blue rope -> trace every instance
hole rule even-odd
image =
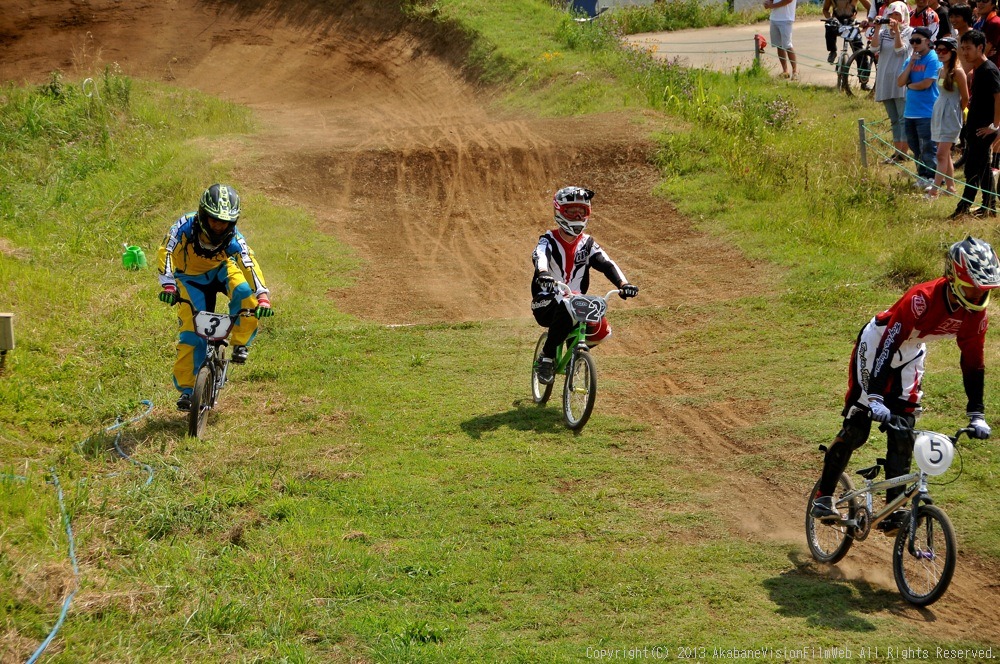
[[[54,638],[66,618],[71,602],[79,588],[80,582],[80,574],[75,551],[75,543],[70,520],[64,504],[63,492],[54,467],[49,469],[52,475],[52,482],[56,487],[58,500],[69,543],[69,551],[77,587],[67,597],[64,601],[59,618],[46,638],[27,661],[26,664],[34,664]]]
[[[136,461],[123,451],[119,444],[123,432],[119,431],[115,438],[114,443],[115,449],[120,456],[148,473],[147,479],[143,486],[147,486],[152,482],[154,473],[152,467],[147,464]],[[119,420],[116,424],[106,429],[109,432],[128,424],[148,416],[154,406],[150,400],[143,400],[139,402],[148,406],[146,412],[126,421]]]
[[[65,620],[73,598],[79,589],[81,577],[75,550],[75,541],[69,516],[65,506],[63,491],[54,467],[50,468],[52,478],[51,483],[55,485],[62,519],[67,534],[69,546],[69,553],[76,582],[76,587],[66,598],[63,603],[59,618],[46,638],[27,661],[26,664],[34,664],[42,654],[55,637]],[[153,478],[153,469],[148,465],[137,461],[133,459],[121,449],[119,443],[122,433],[118,432],[114,442],[115,448],[119,455],[133,464],[147,471],[148,476],[144,486],[148,486]],[[148,416],[152,412],[153,404],[150,400],[142,400],[141,403],[147,406],[146,411],[135,417],[122,421],[119,416],[114,424],[104,430],[110,432]],[[5,473],[0,473],[0,478],[13,481],[26,482],[27,478],[23,476]]]

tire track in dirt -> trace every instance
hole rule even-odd
[[[651,195],[659,176],[649,163],[649,129],[661,120],[650,114],[641,125],[616,115],[567,119],[530,119],[492,114],[482,91],[467,85],[443,56],[457,47],[417,33],[386,3],[340,0],[173,0],[122,3],[115,0],[8,0],[0,20],[0,78],[40,82],[56,67],[89,75],[106,63],[119,62],[125,72],[195,88],[249,105],[256,111],[264,129],[242,158],[241,180],[277,200],[308,207],[325,229],[355,250],[365,263],[353,288],[330,293],[342,308],[361,317],[393,324],[526,316],[529,255],[536,239],[551,223],[551,194],[568,183],[586,184],[598,192],[591,229],[643,291],[640,301],[624,307],[678,307],[697,302],[717,302],[771,290],[776,278],[765,266],[753,265],[731,247],[698,232],[667,203]],[[651,358],[639,377],[629,376],[630,399],[605,400],[605,407],[650,424],[664,450],[683,440],[691,464],[728,478],[744,497],[738,504],[723,485],[712,499],[736,532],[762,539],[802,543],[802,509],[813,478],[791,480],[731,471],[741,455],[770,451],[766,441],[745,440],[740,432],[760,420],[731,401],[714,402],[709,413],[684,403],[707,393],[704,378],[672,363],[667,353],[658,353],[665,324],[634,316],[620,325],[610,354]],[[990,572],[963,555],[950,592],[930,610],[891,609],[942,636],[999,640],[1000,593]],[[853,551],[836,573],[893,589],[887,547],[870,540]]]
[[[813,562],[806,547],[804,526],[806,501],[822,466],[821,455],[813,454],[815,472],[805,477],[790,477],[779,468],[772,473],[755,474],[734,467],[747,454],[775,454],[775,448],[766,441],[747,439],[740,433],[763,420],[764,405],[760,415],[725,400],[712,401],[709,408],[700,409],[683,403],[693,398],[702,398],[710,391],[685,367],[670,364],[669,359],[660,361],[654,374],[637,378],[610,371],[612,377],[629,385],[629,395],[605,401],[610,409],[652,425],[664,448],[679,453],[693,472],[708,472],[722,477],[722,482],[712,490],[712,503],[729,524],[732,531],[759,540],[791,543],[801,547],[801,554],[792,559],[796,572],[855,582],[867,583],[897,593],[892,571],[892,544],[894,539],[873,531],[865,541],[855,543],[846,559],[831,567]],[[896,617],[909,621],[939,638],[965,639],[973,642],[1000,643],[1000,614],[996,602],[1000,595],[995,569],[962,550],[961,530],[959,525],[959,558],[953,579],[944,597],[928,608],[919,609],[901,600],[886,609]],[[661,357],[649,322],[640,319],[621,326],[620,353],[633,357]],[[802,456],[802,449],[788,449],[784,458]],[[629,408],[621,408],[626,404],[643,404]],[[882,444],[875,436],[871,444]]]

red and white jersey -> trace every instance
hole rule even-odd
[[[590,235],[584,233],[569,242],[564,241],[556,228],[547,232],[540,237],[532,256],[536,277],[538,272],[546,270],[552,273],[556,280],[565,283],[576,293],[587,293],[589,286],[589,271],[591,266],[605,275],[613,285],[619,288],[627,283],[627,279],[619,267]]]
[[[988,322],[986,310],[976,312],[957,306],[953,309],[948,297],[949,285],[944,277],[911,287],[890,309],[875,316],[861,331],[855,353],[855,370],[864,392],[858,402],[867,406],[867,393],[891,397],[917,406],[922,396],[921,386],[927,341],[954,337],[961,351],[961,366],[971,410],[982,411],[982,378],[984,370],[984,345]]]

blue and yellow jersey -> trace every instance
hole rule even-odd
[[[206,258],[195,251],[197,228],[195,222],[196,212],[191,212],[184,215],[175,222],[159,247],[157,256],[160,286],[175,284],[175,274],[194,276],[204,274],[231,260],[238,266],[256,295],[269,292],[265,285],[264,277],[253,252],[238,229],[229,244],[212,257]]]

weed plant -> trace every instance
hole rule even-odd
[[[278,315],[263,326],[251,364],[235,374],[204,442],[184,437],[184,424],[170,408],[174,316],[157,301],[154,276],[121,270],[121,243],[139,244],[150,259],[166,228],[210,181],[233,181],[228,155],[254,127],[247,110],[196,93],[135,81],[107,68],[88,83],[55,77],[40,88],[5,87],[0,95],[0,309],[17,311],[18,347],[0,377],[0,635],[3,658],[21,660],[45,637],[73,580],[47,468],[59,468],[77,538],[84,584],[51,655],[53,661],[576,661],[595,647],[647,644],[735,647],[800,643],[840,645],[877,633],[881,642],[929,646],[944,642],[893,616],[899,598],[880,585],[815,576],[794,544],[733,535],[717,506],[732,497],[724,475],[692,465],[683,432],[664,450],[662,434],[609,415],[589,424],[586,436],[570,441],[552,412],[524,405],[524,366],[537,328],[521,321],[387,328],[352,320],[337,311],[326,290],[347,287],[357,261],[298,210],[279,207],[247,189],[241,225],[266,267]],[[908,282],[937,272],[940,250],[958,230],[929,219],[902,187],[858,167],[851,138],[857,114],[878,109],[819,90],[775,85],[757,68],[726,75],[686,70],[619,45],[538,1],[439,0],[410,10],[428,20],[453,22],[472,38],[479,69],[504,86],[507,103],[552,114],[653,108],[664,192],[706,230],[785,270],[777,291],[726,303],[635,312],[658,323],[677,377],[696,376],[706,389],[661,405],[704,410],[724,401],[764,411],[740,436],[768,442],[734,461],[746,473],[766,475],[783,486],[816,469],[811,450],[834,430],[844,362],[857,327]],[[989,486],[997,467],[987,444],[973,444],[966,453],[966,476],[941,496],[973,552],[1000,556]],[[945,424],[964,408],[955,348],[935,350],[931,423]],[[122,444],[157,471],[149,488],[114,455],[101,427],[137,411],[139,398],[152,398],[160,410],[126,432]],[[631,379],[602,385],[608,401],[629,399]],[[705,354],[728,358],[726,365],[705,366]]]

